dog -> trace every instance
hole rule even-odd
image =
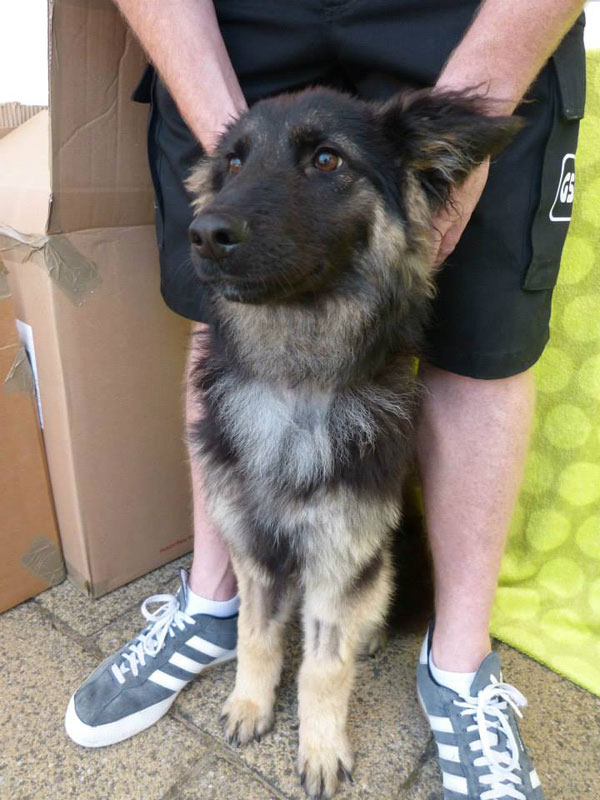
[[[421,396],[413,361],[421,352],[434,289],[432,220],[456,187],[489,155],[501,151],[520,126],[516,118],[485,115],[474,95],[422,90],[399,93],[387,102],[369,103],[325,87],[261,100],[224,132],[214,154],[201,160],[187,181],[195,215],[189,230],[193,265],[209,296],[211,324],[191,375],[206,412],[190,432],[194,455],[203,467],[207,508],[230,548],[241,600],[236,683],[222,713],[227,741],[242,744],[262,737],[274,724],[274,701],[282,664],[284,627],[300,595],[305,645],[298,683],[300,725],[298,767],[302,785],[311,798],[330,798],[342,779],[350,779],[353,759],[345,723],[358,650],[374,648],[384,622],[392,587],[390,538],[401,517],[401,483],[411,459],[411,432]]]

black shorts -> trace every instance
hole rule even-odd
[[[539,358],[548,339],[552,295],[571,213],[576,145],[585,96],[585,59],[582,15],[543,70],[518,111],[528,124],[492,166],[484,193],[458,245],[437,276],[438,291],[427,344],[428,362],[454,373],[484,379],[508,377],[528,369]],[[422,87],[434,84],[447,58],[463,36],[479,3],[472,0],[297,0],[286,4],[276,0],[223,0],[215,3],[223,37],[248,104],[266,96],[320,83],[339,87],[367,98],[384,98],[405,85]],[[191,267],[187,233],[192,211],[182,182],[202,152],[197,142],[187,128],[162,82],[149,68],[133,98],[151,103],[148,139],[150,163],[156,194],[157,235],[160,252],[162,293],[169,308],[193,320],[206,321],[203,291]],[[507,54],[506,69],[512,68]]]

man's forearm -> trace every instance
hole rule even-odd
[[[185,121],[207,151],[212,149],[220,133],[229,120],[245,109],[245,101],[221,36],[212,2],[208,0],[116,0],[117,4],[168,87]]]
[[[584,6],[583,0],[484,0],[474,21],[443,69],[437,85],[444,88],[461,89],[475,87],[495,101],[490,107],[491,113],[503,114],[512,112],[565,34],[574,23]]]

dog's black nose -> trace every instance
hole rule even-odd
[[[189,228],[189,236],[191,242],[201,256],[209,259],[218,260],[222,259],[228,255],[241,243],[248,238],[248,225],[244,219],[226,213],[206,213],[198,216],[194,219]]]

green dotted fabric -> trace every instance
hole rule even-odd
[[[600,51],[588,52],[588,92],[586,114],[580,129],[574,211],[554,298],[550,342],[534,370],[537,388],[537,403],[533,433],[523,486],[511,527],[492,619],[492,633],[596,694],[600,695]]]

